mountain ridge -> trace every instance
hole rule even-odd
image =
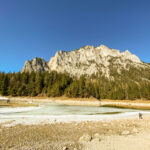
[[[128,50],[124,51],[125,52],[120,52],[120,50],[108,48],[108,47],[104,45],[101,45],[97,47],[91,46],[85,46],[80,48],[80,49],[69,51],[57,51],[55,55],[47,62],[44,59],[40,58],[34,58],[34,59],[30,61],[26,61],[24,66],[21,71],[22,72],[33,72],[31,71],[38,72],[42,72],[46,71],[48,72],[55,71],[59,73],[64,73],[66,72],[73,76],[81,77],[79,76],[84,75],[90,76],[94,74],[100,73],[106,77],[109,78],[111,73],[110,71],[112,66],[116,68],[116,72],[120,73],[122,69],[128,70],[130,65],[139,68],[145,68],[150,67],[150,65],[147,63],[142,62],[137,56],[133,54]]]

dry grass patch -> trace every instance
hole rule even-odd
[[[131,109],[144,110],[150,110],[150,106],[142,105],[141,107],[139,104],[139,106],[127,104],[106,104],[102,106],[105,107],[114,107],[118,108]]]
[[[102,102],[118,102],[122,103],[120,102],[127,103],[146,103],[150,104],[150,100],[141,99],[131,100],[117,100],[105,99],[101,99]]]
[[[13,101],[9,103],[0,103],[0,107],[26,107],[35,106],[39,106],[37,104],[33,104],[24,102]]]

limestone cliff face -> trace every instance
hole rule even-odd
[[[33,59],[32,61],[28,61],[26,62],[24,67],[21,72],[42,71],[55,71],[63,73],[66,72],[74,76],[78,76],[78,77],[84,74],[90,75],[98,73],[98,72],[102,74],[107,77],[111,76],[110,75],[111,67],[116,68],[116,71],[119,73],[121,69],[128,69],[130,65],[131,66],[138,67],[149,67],[149,65],[142,62],[137,56],[132,54],[127,50],[124,52],[119,52],[121,51],[115,49],[111,49],[106,46],[102,45],[98,46],[100,47],[86,46],[81,48],[77,50],[69,51],[71,52],[59,51],[57,52],[54,57],[53,56],[47,64],[43,59]]]
[[[49,68],[58,72],[67,72],[71,74],[71,75],[80,76],[83,74],[85,74],[89,75],[89,76],[98,72],[100,72],[107,77],[109,77],[110,71],[110,67],[113,66],[118,66],[116,70],[117,71],[119,72],[121,68],[123,68],[127,69],[128,64],[139,66],[142,66],[142,62],[141,61],[137,56],[132,54],[127,50],[126,51],[121,53],[119,50],[111,49],[103,45],[100,46],[95,48],[96,47],[90,46],[86,46],[77,50],[72,51],[68,52],[58,51],[54,57],[52,57],[48,63]]]
[[[49,71],[49,68],[46,61],[44,59],[40,58],[34,58],[34,59],[30,61],[26,61],[24,66],[21,71],[22,72],[33,72],[31,71],[36,72],[40,72]]]

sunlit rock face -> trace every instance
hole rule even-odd
[[[121,67],[126,68],[127,64],[142,65],[142,63],[140,59],[136,56],[130,53],[128,50],[124,52],[120,52],[119,50],[111,49],[103,45],[98,46],[100,47],[86,46],[81,48],[77,50],[71,51],[70,52],[58,51],[54,57],[52,57],[48,63],[49,68],[58,72],[67,72],[75,76],[80,76],[84,74],[91,75],[96,73],[100,71],[101,72],[106,76],[109,77],[110,71],[109,67],[112,65],[117,65],[118,67],[118,72]]]
[[[34,58],[34,59],[30,61],[26,61],[23,68],[22,68],[21,72],[33,72],[31,71],[36,72],[40,72],[49,71],[49,68],[46,61],[44,59],[40,58]]]
[[[107,77],[111,76],[110,75],[111,67],[115,67],[117,72],[119,73],[121,69],[130,69],[127,67],[131,66],[138,67],[149,67],[149,65],[142,62],[137,56],[132,54],[127,50],[124,52],[120,52],[119,50],[108,48],[108,47],[104,45],[97,46],[99,47],[87,46],[81,47],[80,49],[71,51],[70,52],[62,51],[58,51],[55,55],[55,56],[51,58],[49,62],[47,64],[43,59],[39,58],[36,58],[31,61],[26,61],[24,68],[23,67],[22,72],[27,72],[36,71],[34,72],[41,71],[56,71],[60,73],[64,73],[66,72],[73,76],[75,76],[79,77],[84,74],[88,75],[89,76],[93,74],[100,73]]]

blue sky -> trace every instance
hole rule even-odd
[[[86,45],[90,45],[97,46],[103,44],[111,48],[118,49],[122,51],[128,49],[142,60],[146,62],[150,62],[150,1],[146,0],[0,0],[0,71],[11,72],[17,72],[23,67],[25,60],[30,60],[35,57],[42,57],[47,61],[59,50],[65,50],[67,51],[79,48]]]

